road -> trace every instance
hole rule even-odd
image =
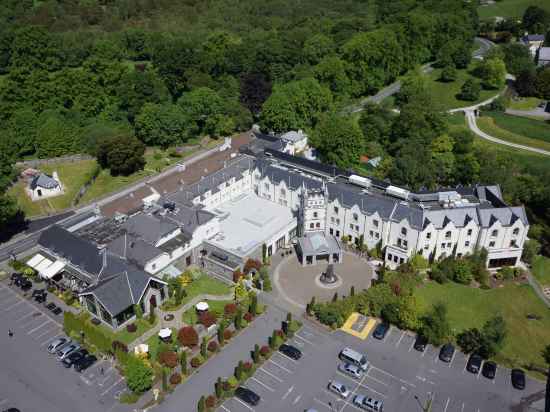
[[[398,80],[382,89],[379,92],[372,96],[367,97],[359,102],[358,104],[347,107],[344,111],[350,113],[356,113],[362,111],[367,103],[379,103],[385,99],[399,92],[401,87],[401,81]],[[495,44],[490,41],[483,38],[476,37],[476,39],[480,45],[479,49],[475,50],[473,53],[473,57],[479,59],[483,57]],[[421,69],[423,73],[428,73],[433,70],[432,63],[424,64]]]

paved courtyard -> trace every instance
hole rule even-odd
[[[333,297],[336,291],[340,297],[349,294],[351,286],[355,287],[356,292],[369,287],[371,283],[372,275],[373,271],[366,261],[352,254],[344,253],[343,262],[339,264],[334,264],[334,271],[341,280],[339,286],[327,288],[318,285],[316,279],[322,272],[326,271],[327,266],[327,262],[320,262],[316,265],[302,267],[294,252],[292,255],[288,256],[278,263],[274,270],[273,274],[274,286],[281,297],[297,306],[304,308],[314,295],[318,301],[329,300]]]

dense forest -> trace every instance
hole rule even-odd
[[[546,204],[550,203],[549,190],[543,185],[544,177],[519,168],[508,158],[475,150],[471,134],[449,129],[447,118],[434,107],[415,71],[422,64],[435,61],[447,68],[465,68],[470,63],[473,39],[479,28],[475,1],[449,0],[239,0],[46,0],[3,0],[0,5],[0,193],[4,193],[14,178],[13,161],[28,157],[46,158],[73,153],[89,153],[113,173],[127,174],[142,166],[144,146],[172,147],[203,136],[224,136],[259,123],[265,132],[281,132],[291,129],[306,129],[324,160],[345,167],[358,167],[360,154],[383,155],[384,161],[376,174],[414,188],[483,182],[502,184],[510,201],[527,203],[532,217],[540,224],[539,239],[550,238]],[[401,110],[399,116],[384,107],[368,107],[359,120],[342,115],[342,109],[356,99],[375,92],[409,71],[403,90],[395,101]],[[0,226],[22,219],[13,200],[0,195]]]

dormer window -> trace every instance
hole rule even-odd
[[[452,238],[451,237],[451,231],[447,231],[445,234],[445,238],[448,239]]]
[[[431,239],[431,232],[428,232],[426,235],[426,239]]]
[[[373,220],[373,223],[374,227],[378,227],[379,223],[378,220]]]
[[[519,234],[519,228],[515,228],[513,231],[513,235],[516,236]]]
[[[339,208],[335,206],[334,209],[334,213],[338,214],[339,212]]]
[[[497,237],[498,235],[498,230],[493,230],[491,233],[491,237]]]
[[[286,191],[285,189],[281,189],[280,191],[281,197],[286,197]]]
[[[353,216],[354,221],[357,221],[358,219],[358,214],[354,213]]]
[[[467,234],[467,236],[471,236],[473,231],[471,230],[473,229],[468,229]]]
[[[318,212],[314,212],[313,215],[314,218],[318,218]]]
[[[403,227],[402,229],[401,227],[401,234],[405,236],[407,235],[407,229]]]

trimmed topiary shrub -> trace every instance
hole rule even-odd
[[[232,330],[226,329],[225,329],[223,333],[223,336],[225,340],[229,340],[232,336],[233,335],[231,331]]]
[[[245,321],[250,322],[252,321],[254,317],[253,317],[252,313],[248,312],[246,313],[245,313],[243,317]]]
[[[193,368],[197,368],[201,366],[204,361],[203,357],[200,355],[195,356],[197,357],[192,358],[190,363]]]
[[[135,333],[137,331],[137,327],[134,323],[130,324],[126,326],[126,330],[130,333]]]
[[[178,362],[178,357],[175,351],[166,351],[159,354],[158,359],[161,364],[170,368],[174,368],[177,366]]]
[[[169,379],[170,384],[174,385],[178,385],[182,380],[181,374],[177,373],[175,373],[171,375]]]
[[[128,353],[128,349],[127,345],[122,342],[116,340],[112,342],[112,348],[114,352],[121,351],[125,353]]]
[[[205,403],[207,408],[214,408],[216,405],[217,400],[215,396],[213,395],[211,395],[206,398],[206,402]]]
[[[208,344],[208,348],[207,346],[208,351],[212,352],[216,352],[218,349],[218,345],[216,341],[210,341]]]
[[[208,312],[201,313],[199,316],[199,322],[207,328],[211,326],[216,323],[217,318],[215,313],[207,311]]]
[[[190,326],[188,326],[180,329],[178,333],[178,340],[182,346],[190,347],[190,348],[194,347],[198,345],[199,339],[198,335],[194,328]]]
[[[265,345],[260,348],[260,352],[261,356],[265,357],[269,355],[270,351],[270,350],[269,346]]]
[[[234,303],[229,303],[225,305],[224,310],[224,314],[229,317],[230,316],[234,316],[236,313],[238,308],[236,304]]]

